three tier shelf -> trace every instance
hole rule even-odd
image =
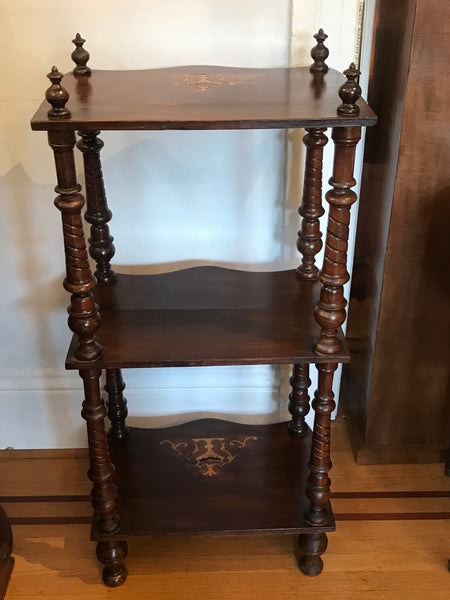
[[[361,98],[354,64],[343,75],[326,66],[325,34],[319,30],[311,55],[315,61],[310,68],[253,69],[201,66],[134,71],[91,71],[81,35],[76,35],[72,57],[76,65],[73,72],[64,76],[53,66],[45,101],[31,120],[32,130],[47,131],[49,143],[54,152],[57,180],[55,205],[61,210],[66,264],[64,287],[71,295],[68,324],[73,333],[65,367],[78,370],[84,383],[83,415],[87,423],[94,514],[91,538],[97,541],[97,556],[104,565],[103,578],[108,586],[119,586],[126,578],[127,539],[131,536],[167,533],[188,534],[299,533],[299,567],[308,576],[320,573],[328,534],[335,528],[330,502],[330,416],[334,406],[331,380],[338,364],[351,360],[340,328],[346,317],[343,286],[349,278],[346,268],[350,208],[356,199],[353,174],[355,150],[363,126],[375,125],[377,117]],[[195,130],[305,128],[306,162],[298,247],[303,259],[297,270],[274,272],[247,272],[208,266],[149,276],[116,275],[109,264],[115,252],[108,224],[112,216],[107,204],[100,161],[100,130]],[[258,426],[207,419],[162,429],[129,428],[121,368],[135,368],[249,364],[293,364],[289,402],[290,422]],[[319,219],[322,215],[322,157],[327,128],[331,126],[336,155],[327,200],[330,205],[323,269],[319,272],[314,260],[322,245]],[[73,146],[77,145],[84,157],[86,202],[85,218],[90,225],[89,252],[97,268],[92,275],[83,228],[82,211],[85,202],[77,182]],[[314,363],[318,370],[318,387],[312,405],[316,413],[312,433],[304,421],[309,408],[309,365]],[[107,406],[103,401],[100,386],[102,371],[106,373]],[[111,424],[107,435],[104,427],[107,414]]]

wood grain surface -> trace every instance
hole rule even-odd
[[[271,272],[247,272],[215,267],[197,267],[190,269],[158,275],[136,276],[118,274],[116,284],[96,287],[95,294],[101,312],[101,323],[96,337],[104,351],[103,356],[94,363],[99,368],[121,368],[163,366],[195,366],[233,364],[285,364],[301,362],[325,362],[331,358],[318,356],[313,350],[313,342],[321,330],[313,318],[316,299],[319,295],[320,283],[298,279],[293,271]],[[76,344],[74,339],[65,366],[70,369],[89,367],[92,363],[80,361],[74,355]],[[342,350],[333,356],[333,362],[348,362],[349,356],[340,331]]]
[[[312,531],[305,523],[304,514],[307,502],[304,494],[311,435],[298,436],[289,432],[286,423],[270,425],[243,425],[212,419],[206,419],[179,426],[149,430],[132,428],[128,439],[110,444],[112,460],[116,468],[115,473],[119,499],[120,529],[114,537],[118,539],[136,535],[171,533],[197,534],[202,533],[245,533],[294,532]],[[333,531],[335,527],[330,507],[327,502],[324,508],[326,518],[318,531]],[[94,522],[93,539],[103,539]],[[207,473],[199,467],[213,465]],[[233,447],[237,449],[237,454],[228,456]]]
[[[448,307],[450,295],[450,179],[449,174],[450,154],[448,97],[450,90],[450,24],[448,3],[420,0],[378,0],[373,67],[368,99],[380,118],[379,126],[367,131],[366,146],[347,334],[353,362],[345,367],[341,397],[348,416],[358,460],[369,462],[399,462],[440,460],[447,452],[450,435],[450,397],[449,376],[450,354],[450,324]],[[395,76],[395,84],[386,86],[386,64]]]
[[[311,74],[308,68],[249,69],[212,66],[189,66],[136,71],[93,71],[91,76],[74,77],[71,72],[63,77],[62,85],[71,94],[66,106],[73,115],[68,119],[49,120],[46,113],[51,106],[45,100],[30,123],[34,130],[69,129],[81,129],[85,131],[115,129],[234,129],[374,125],[377,117],[363,99],[358,101],[359,115],[343,117],[336,112],[340,103],[339,88],[347,79],[334,69],[325,74]]]

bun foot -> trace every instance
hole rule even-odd
[[[310,576],[315,576],[321,573],[323,566],[323,562],[319,555],[324,553],[327,547],[328,542],[326,534],[322,533],[312,533],[310,534],[301,534],[298,540],[298,544],[301,554],[298,562],[299,567],[303,574]]]
[[[300,557],[298,564],[300,569],[303,574],[310,576],[316,576],[322,572],[323,566],[323,562],[320,557],[307,555],[304,555]]]
[[[125,582],[128,573],[127,568],[123,565],[119,565],[115,567],[106,566],[103,570],[102,575],[103,582],[109,587],[117,587],[121,585]]]
[[[102,574],[102,578],[105,584],[109,587],[117,587],[123,584],[127,577],[127,570],[122,561],[127,557],[127,544],[125,541],[111,542],[100,541],[97,545],[97,556],[100,562],[105,565]]]

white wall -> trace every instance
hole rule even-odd
[[[343,38],[342,29],[355,30],[357,0],[305,2],[284,0],[228,0],[224,2],[172,0],[94,0],[81,6],[65,0],[0,0],[0,49],[3,60],[3,87],[0,93],[0,154],[1,244],[0,263],[3,284],[0,299],[0,447],[36,448],[85,446],[84,424],[79,416],[82,395],[79,377],[62,369],[69,336],[66,321],[67,296],[61,286],[64,270],[59,215],[53,205],[55,179],[52,155],[44,133],[30,132],[29,121],[49,85],[45,76],[54,63],[62,72],[71,70],[71,40],[78,30],[86,39],[92,68],[137,68],[191,64],[223,64],[239,66],[277,66],[309,63],[310,34],[323,25],[330,34],[331,66],[344,67],[354,57],[354,39],[347,36],[347,44],[332,42]],[[294,252],[298,219],[296,212],[298,198],[285,197],[285,133],[280,131],[210,132],[104,132],[103,165],[108,197],[115,219],[110,223],[116,246],[115,267],[119,272],[134,264],[137,271],[153,272],[176,269],[187,265],[211,263],[250,269],[273,269],[296,266],[298,259]],[[139,423],[143,415],[153,415],[158,425],[206,414],[231,415],[235,420],[272,421],[285,417],[287,401],[277,367],[252,367],[138,370],[125,372],[131,420]],[[340,22],[344,12],[348,23]]]

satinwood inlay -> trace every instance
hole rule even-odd
[[[223,438],[204,438],[180,440],[163,440],[159,444],[170,447],[185,463],[192,466],[203,475],[211,477],[219,474],[222,468],[233,461],[238,455],[249,443],[258,439],[256,436],[243,436],[235,439]]]
[[[217,88],[228,87],[242,84],[252,79],[253,75],[227,75],[218,73],[220,74],[206,74],[192,75],[188,74],[183,77],[183,82],[178,81],[174,81],[173,86],[177,87],[181,86],[189,88],[202,93],[206,93],[212,88]]]

